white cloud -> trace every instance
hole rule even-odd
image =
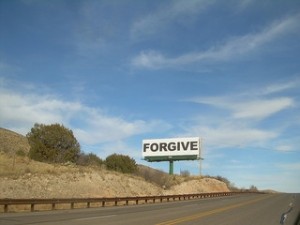
[[[189,53],[176,57],[169,57],[165,56],[158,51],[154,51],[142,52],[137,56],[132,59],[132,65],[136,67],[142,67],[151,69],[155,69],[159,68],[168,67],[180,66],[194,63],[205,62],[211,62],[226,61],[230,60],[235,59],[251,51],[259,49],[265,44],[270,42],[280,37],[281,36],[289,34],[299,29],[299,23],[300,15],[297,15],[283,19],[275,22],[261,31],[262,32],[252,33],[238,37],[234,37],[224,42],[223,44],[210,47],[208,50],[199,52],[193,52]]]
[[[298,87],[299,89],[300,85],[300,80],[292,80],[294,81],[286,82],[287,83],[274,84],[270,85],[265,88],[264,89],[261,94],[263,94],[267,95],[275,93],[282,92],[286,90],[293,89]]]
[[[235,96],[231,97],[230,96],[226,97],[203,97],[191,99],[191,101],[198,103],[211,105],[216,107],[221,108],[228,110],[232,112],[232,117],[239,119],[263,119],[283,110],[293,106],[294,104],[294,99],[287,97],[283,97],[267,99],[239,99],[239,96]]]
[[[269,116],[294,105],[294,101],[290,98],[278,98],[276,99],[251,100],[245,102],[241,102],[236,104],[232,102],[228,106],[234,110],[233,118],[246,118],[263,119]]]
[[[87,118],[83,120],[85,127],[74,128],[74,132],[83,142],[91,145],[103,142],[115,141],[124,139],[132,136],[149,132],[156,129],[160,127],[165,127],[166,130],[171,126],[161,121],[142,121],[144,120],[127,121],[122,118],[108,116],[104,115],[97,111],[93,113],[88,113],[86,110],[85,114]]]
[[[187,18],[198,14],[205,9],[215,1],[211,0],[190,0],[188,1],[174,1],[161,7],[160,9],[154,12],[147,15],[134,23],[131,29],[131,36],[135,39],[143,38],[144,37],[155,34],[165,27],[169,25],[180,18],[181,21]]]
[[[294,163],[285,163],[279,164],[276,166],[285,170],[287,170],[291,172],[294,171],[294,172],[299,171],[300,173],[300,163],[298,162]],[[297,174],[299,174],[298,172]]]
[[[162,55],[158,52],[153,51],[149,51],[147,52],[141,52],[140,55],[132,59],[132,65],[138,67],[143,67],[147,68],[156,69],[162,67],[163,65],[167,66],[169,63],[167,59]]]
[[[255,1],[252,0],[241,0],[237,2],[238,9],[240,10],[244,10],[245,9]]]
[[[199,123],[199,124],[189,127],[186,132],[191,136],[200,136],[204,138],[204,144],[212,148],[242,147],[241,148],[248,146],[254,146],[271,139],[276,137],[278,134],[274,132],[268,131],[247,127],[243,127],[238,124],[232,121],[227,123],[221,124],[217,127],[213,127],[204,125]]]
[[[53,113],[57,110],[61,108],[67,109],[68,106],[56,100],[52,100],[49,96],[45,96],[29,95],[25,96],[21,94],[16,94],[6,90],[0,90],[0,113],[1,123],[15,125],[20,124],[29,125],[29,124],[33,125],[34,122],[39,122],[50,123],[55,121],[58,122],[62,122],[62,117],[61,113]]]
[[[167,123],[157,120],[148,121],[138,120],[129,121],[122,118],[105,114],[100,109],[88,107],[78,102],[63,101],[54,96],[46,95],[29,94],[19,93],[4,89],[0,89],[0,126],[25,134],[30,130],[34,123],[42,123],[44,124],[59,123],[66,125],[74,131],[75,135],[82,144],[97,144],[105,142],[120,140],[136,135],[150,132],[164,126],[166,130],[170,127]]]
[[[98,152],[98,154],[101,158],[105,158],[109,155],[116,153],[118,154],[129,155],[129,156],[134,158],[137,159],[137,160],[142,158],[141,153],[141,149],[137,149],[136,147],[132,146],[125,142],[121,140],[116,141],[112,142],[111,142],[101,145],[101,151]]]
[[[267,91],[263,91],[265,87],[260,88],[256,87],[256,95],[252,95],[253,91],[251,90],[241,93],[235,93],[235,95],[227,95],[211,97],[199,97],[191,98],[186,101],[209,105],[218,108],[217,112],[213,107],[209,116],[203,117],[202,116],[194,118],[193,123],[184,127],[187,135],[194,135],[204,137],[205,141],[211,147],[215,148],[234,147],[257,146],[263,147],[268,141],[280,136],[280,128],[270,130],[262,129],[260,125],[261,121],[273,115],[294,107],[296,104],[293,98],[287,97],[271,97],[267,95],[295,88],[295,85],[290,85],[291,81],[286,83],[281,85],[273,84],[268,86],[269,87]],[[283,151],[290,150],[288,145],[280,145],[278,150]],[[283,126],[285,126],[287,122],[285,119]]]
[[[294,89],[299,89],[300,87],[300,79],[296,77],[299,77],[296,73],[295,77],[297,78],[288,79],[290,80],[285,80],[277,81],[277,83],[272,83],[267,85],[263,87],[257,87],[256,89],[250,90],[245,91],[247,92],[242,93],[238,94],[242,97],[245,98],[251,98],[253,99],[257,97],[259,98],[274,96],[280,94],[289,94],[289,90],[290,91]],[[287,75],[282,75],[285,76]]]
[[[280,145],[275,148],[275,149],[282,152],[288,152],[293,151],[293,147],[289,145]]]

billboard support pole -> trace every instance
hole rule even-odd
[[[173,175],[174,167],[174,161],[173,160],[169,160],[169,175]]]
[[[201,157],[202,155],[203,148],[202,147],[203,143],[203,139],[201,137],[200,142],[200,146],[199,161],[199,176],[202,177],[202,160],[205,159]]]

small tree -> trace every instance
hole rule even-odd
[[[76,163],[79,165],[86,166],[100,166],[104,164],[103,160],[96,155],[92,153],[87,154],[83,153],[80,153],[79,157],[78,158]]]
[[[137,171],[137,165],[134,159],[129,157],[129,156],[118,154],[112,154],[106,158],[105,162],[107,169],[113,170],[124,173],[133,173]]]
[[[26,135],[28,139],[30,146],[29,156],[33,159],[39,161],[58,163],[67,162],[76,162],[80,152],[80,145],[74,136],[72,131],[59,124],[45,125],[36,123],[29,133]]]

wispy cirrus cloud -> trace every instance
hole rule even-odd
[[[175,57],[170,57],[165,55],[158,51],[150,50],[152,51],[143,51],[138,55],[132,59],[131,64],[136,67],[152,69],[157,69],[167,67],[173,67],[196,63],[207,62],[215,62],[226,61],[238,58],[242,55],[261,48],[265,44],[269,43],[283,35],[286,35],[298,31],[300,26],[299,23],[300,15],[297,14],[275,22],[263,29],[259,32],[254,33],[250,33],[243,36],[235,37],[223,42],[223,44],[219,44],[211,47],[204,51],[196,52],[198,51],[192,52]]]
[[[257,94],[262,95],[267,95],[275,93],[282,92],[286,90],[298,88],[300,88],[300,79],[295,79],[297,80],[291,80],[293,81],[286,82],[275,84],[270,85],[266,87],[259,93],[256,92]]]
[[[273,131],[262,130],[258,128],[244,127],[237,123],[231,120],[231,122],[228,118],[226,122],[222,122],[220,121],[219,125],[215,127],[203,124],[204,123],[197,123],[192,126],[188,128],[185,134],[187,136],[200,136],[204,138],[204,145],[210,148],[222,148],[237,147],[242,148],[260,144],[268,140],[270,140],[278,136],[278,133]]]
[[[244,92],[238,94],[208,97],[196,97],[186,100],[196,103],[212,106],[212,113],[204,118],[203,116],[195,117],[192,123],[184,128],[186,135],[201,135],[206,139],[209,146],[215,148],[238,147],[242,147],[263,144],[279,136],[281,132],[279,128],[271,130],[265,129],[260,126],[261,121],[281,112],[296,107],[296,103],[294,99],[290,97],[275,97],[271,95],[292,89],[293,89],[297,86],[290,84],[293,82],[289,81],[288,82],[279,84],[272,84],[256,89],[257,93],[253,95],[251,90]],[[276,150],[281,151],[290,151],[293,147],[282,143],[278,143]],[[264,92],[263,90],[269,90]]]
[[[293,151],[293,147],[290,145],[279,145],[278,147],[277,145],[275,149],[278,151],[283,152],[288,152]]]
[[[199,97],[201,98],[194,98],[192,101],[196,103],[205,104],[231,111],[232,118],[241,119],[263,119],[268,117],[278,112],[293,106],[294,104],[294,100],[288,97],[284,97],[268,99],[257,99],[241,100],[237,98],[231,97],[211,97],[205,98]]]
[[[228,106],[234,110],[233,117],[236,118],[248,118],[263,119],[268,117],[271,115],[288,108],[293,106],[294,102],[292,98],[285,97],[285,98],[268,99],[256,100],[251,101],[247,102],[238,103],[236,104],[232,103],[232,107]]]
[[[144,38],[151,35],[155,34],[165,27],[178,20],[182,20],[192,16],[201,13],[205,9],[215,2],[214,0],[191,0],[189,1],[171,1],[170,3],[166,4],[158,10],[153,12],[138,20],[134,23],[132,27],[130,32],[133,39],[137,39]]]
[[[300,171],[300,163],[298,162],[294,163],[286,163],[278,164],[277,167],[279,167],[289,171],[293,171],[295,172]]]

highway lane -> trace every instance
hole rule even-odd
[[[97,225],[101,224],[110,225],[130,225],[134,224],[153,225],[169,225],[178,224],[189,225],[193,224],[210,225],[272,225],[280,224],[281,217],[284,213],[288,214],[283,225],[299,225],[295,221],[300,212],[300,194],[245,194],[241,195],[208,199],[198,199],[186,201],[179,201],[167,203],[161,203],[132,206],[123,206],[100,208],[39,212],[29,213],[18,213],[0,214],[0,225],[32,225],[36,224],[41,225]]]

